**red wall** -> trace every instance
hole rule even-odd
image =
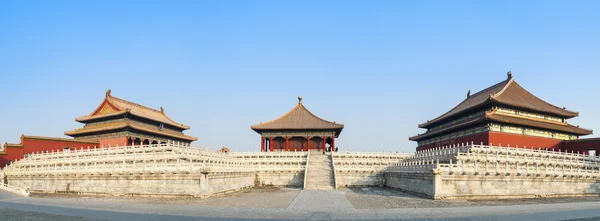
[[[307,144],[308,146],[307,140],[306,138],[300,137],[292,137],[294,138],[289,138],[289,151],[301,151],[306,150]],[[279,137],[275,138],[273,138],[273,140],[272,147],[273,151],[284,151],[285,149],[285,142],[286,142],[285,138]],[[324,141],[322,137],[312,137],[311,140],[310,145],[310,149],[313,150],[317,150],[321,151],[323,149],[323,145]],[[265,148],[269,151],[268,146],[266,144]]]
[[[600,139],[596,138],[597,139],[587,139],[568,141],[564,141],[562,145],[564,150],[569,152],[573,151],[574,152],[580,152],[584,153],[589,154],[588,150],[592,149],[596,150],[596,156],[600,156]]]
[[[25,154],[47,151],[49,152],[54,151],[63,151],[65,147],[69,147],[72,149],[80,149],[82,146],[84,149],[88,147],[93,148],[97,147],[100,144],[93,142],[88,142],[70,141],[60,138],[56,138],[56,140],[52,140],[52,138],[40,139],[34,138],[22,137],[21,143],[24,147],[7,147],[5,144],[5,149],[6,155],[0,155],[0,168],[2,168],[8,164],[11,161],[18,159],[22,159]]]
[[[434,148],[446,146],[457,145],[461,145],[459,144],[465,143],[465,144],[473,142],[475,144],[479,144],[484,143],[482,144],[487,145],[488,143],[489,136],[488,132],[484,132],[480,133],[457,138],[438,142],[417,147],[417,151]]]
[[[547,138],[541,137],[531,136],[516,134],[497,132],[489,132],[489,141],[493,146],[497,146],[501,143],[501,146],[508,146],[515,147],[518,145],[519,148],[527,147],[528,148],[534,147],[535,148],[550,149],[554,149],[556,150],[561,149],[562,140],[558,139]]]
[[[100,146],[107,147],[110,145],[111,147],[120,146],[125,146],[129,145],[128,142],[128,137],[124,136],[125,137],[111,138],[99,140],[100,144]]]
[[[453,145],[459,145],[463,143],[469,143],[489,145],[498,146],[498,145],[515,147],[518,146],[521,148],[525,147],[529,148],[532,147],[536,148],[561,149],[562,140],[555,139],[515,134],[489,131],[481,133],[462,137],[417,147],[417,151],[439,147]]]

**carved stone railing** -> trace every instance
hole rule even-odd
[[[382,171],[388,167],[393,165],[403,160],[413,156],[413,154],[403,153],[377,152],[335,152],[332,156],[335,168],[335,170],[342,171],[361,171],[378,172]]]
[[[308,171],[309,163],[308,163],[310,159],[310,152],[308,152],[307,155],[306,161],[307,160],[306,164],[304,168],[304,175],[303,184],[303,188],[306,188],[306,186],[308,175]]]
[[[338,185],[336,170],[335,160],[335,156],[336,152],[334,151],[332,151],[331,154],[331,163],[333,175],[334,179],[333,178],[334,184],[334,189],[337,189],[337,183]]]
[[[30,194],[27,190],[17,187],[2,183],[1,185],[0,183],[0,189],[17,194],[28,197],[30,196]]]
[[[210,168],[214,172],[278,171],[294,171],[303,170],[306,164],[307,152],[271,152],[239,153],[233,154],[191,147],[187,145],[179,145],[175,143],[155,145],[128,146],[92,149],[76,149],[66,152],[35,153],[27,155],[24,159],[13,162],[2,171],[7,175],[18,175],[78,173],[121,173],[144,172],[170,172],[179,171],[186,172],[198,171],[202,168]]]
[[[576,153],[569,153],[549,150],[535,149],[527,149],[512,147],[504,147],[481,145],[465,145],[461,146],[446,147],[417,152],[414,156],[392,166],[385,171],[390,172],[409,172],[426,173],[430,172],[434,169],[439,173],[444,172],[450,174],[458,173],[480,175],[478,174],[491,175],[506,175],[546,177],[562,177],[595,178],[600,177],[600,157],[592,156]]]

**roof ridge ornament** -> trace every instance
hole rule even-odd
[[[467,98],[471,96],[471,90],[468,90],[467,97]]]
[[[163,115],[164,114],[164,110],[162,106],[160,107],[160,111]]]
[[[512,72],[510,71],[508,72],[507,73],[507,78],[508,80],[512,79]]]
[[[298,104],[302,104],[302,101],[303,97],[302,96],[298,96]]]
[[[110,97],[111,95],[111,91],[109,88],[106,92],[106,97]]]

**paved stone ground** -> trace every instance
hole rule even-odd
[[[343,212],[355,209],[344,197],[344,193],[340,191],[318,190],[303,190],[290,205],[289,208],[304,210],[319,211],[319,210],[326,211],[330,211]]]
[[[24,211],[20,210],[10,209],[0,209],[0,220],[7,221],[102,221],[100,220],[91,218],[71,216],[57,215],[44,213]]]
[[[598,217],[584,218],[580,219],[576,219],[562,220],[560,221],[596,221],[600,220],[600,216]]]
[[[107,203],[116,202],[122,202],[134,204],[150,204],[173,205],[193,205],[217,207],[229,207],[252,208],[287,208],[290,204],[298,195],[301,191],[300,189],[271,187],[256,187],[258,188],[245,189],[240,191],[219,196],[206,199],[190,198],[148,198],[123,196],[119,197],[109,196],[85,196],[63,195],[35,195],[34,197],[49,199],[75,199],[82,202],[103,201]]]
[[[485,206],[518,205],[545,204],[580,202],[600,202],[600,197],[559,198],[531,199],[515,199],[493,200],[443,200],[445,201],[427,199],[412,195],[401,191],[385,188],[351,188],[349,189],[343,188],[339,190],[344,192],[347,200],[351,203],[354,208],[359,209],[372,209],[395,208],[427,208],[450,207],[462,207]]]
[[[600,220],[600,201],[556,201],[545,204],[524,204],[520,201],[513,201],[490,202],[484,206],[473,207],[475,204],[461,204],[461,202],[449,205],[436,205],[437,202],[383,189],[345,189],[338,191],[313,191],[289,189],[263,188],[247,190],[227,196],[204,200],[192,199],[157,199],[93,198],[65,196],[61,197],[24,197],[0,191],[0,220],[16,221],[27,220],[80,220],[84,221],[107,220],[236,220],[409,220],[560,220],[578,221]],[[406,204],[421,208],[397,208]],[[288,207],[280,206],[288,202]],[[409,203],[400,203],[403,199]],[[393,204],[394,209],[386,204]],[[210,203],[221,203],[216,206]]]

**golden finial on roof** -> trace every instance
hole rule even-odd
[[[111,95],[111,90],[110,89],[106,91],[106,97],[112,96]]]
[[[512,72],[510,71],[508,72],[507,73],[507,77],[508,79],[512,79]]]
[[[302,102],[302,98],[303,100],[302,96],[298,96],[298,98],[299,102],[297,103],[301,104]]]

